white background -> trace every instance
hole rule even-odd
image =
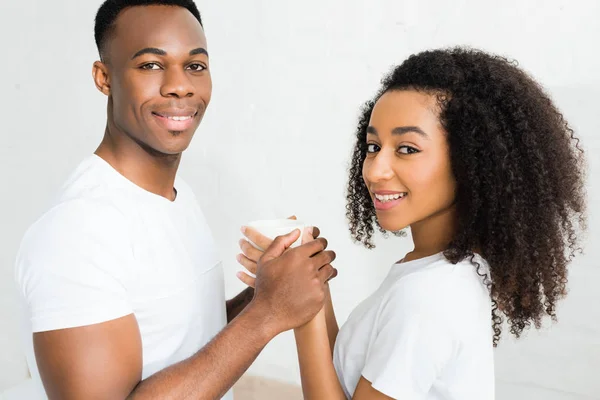
[[[409,239],[378,240],[379,248],[370,252],[351,242],[344,218],[346,173],[359,106],[374,93],[384,73],[412,53],[428,48],[463,44],[511,56],[544,84],[582,139],[589,161],[588,185],[590,216],[586,254],[571,265],[569,297],[559,307],[559,324],[548,324],[542,332],[532,332],[519,341],[505,340],[496,351],[498,399],[563,400],[600,399],[600,272],[598,268],[600,229],[600,218],[595,206],[600,204],[599,114],[600,82],[600,2],[592,0],[505,1],[429,0],[307,0],[300,2],[256,0],[199,0],[207,34],[214,82],[213,101],[180,170],[195,190],[212,227],[224,261],[228,295],[233,295],[243,287],[235,280],[238,227],[249,220],[295,215],[309,223],[318,225],[338,255],[336,265],[341,275],[331,284],[339,322],[343,323],[354,306],[379,285],[390,264],[410,249]],[[98,145],[104,131],[106,98],[94,89],[90,68],[97,57],[93,37],[93,20],[100,0],[0,0],[0,116],[0,245],[0,392],[28,376],[19,341],[18,318],[13,285],[13,264],[18,245],[26,228],[39,216],[70,171]],[[251,368],[251,373],[291,382],[300,382],[292,334],[284,334],[270,344]]]

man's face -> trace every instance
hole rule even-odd
[[[206,39],[201,25],[187,9],[174,6],[135,6],[124,10],[117,18],[113,34],[108,38],[104,53],[108,78],[109,114],[112,107],[112,122],[119,132],[125,135],[147,150],[169,155],[179,154],[187,148],[202,118],[210,100],[212,88]]]

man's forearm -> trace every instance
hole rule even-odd
[[[231,322],[235,317],[243,311],[246,306],[250,303],[253,298],[254,294],[254,289],[251,287],[247,287],[245,290],[241,291],[238,295],[231,299],[226,301],[227,323]]]
[[[128,399],[219,399],[226,393],[248,368],[268,342],[275,336],[275,332],[264,320],[264,312],[253,307],[249,306],[233,321],[210,342],[196,354],[188,359],[163,370],[141,382],[130,395]]]

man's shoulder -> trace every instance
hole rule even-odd
[[[82,204],[87,202],[91,205],[97,205],[100,203],[113,203],[115,206],[118,202],[117,199],[123,195],[125,191],[125,186],[119,181],[111,177],[102,161],[97,156],[93,155],[86,158],[78,164],[68,177],[60,189],[55,201],[54,205],[68,204],[74,200],[74,204]]]
[[[75,169],[66,181],[48,209],[29,226],[22,240],[20,252],[33,250],[54,245],[74,245],[90,238],[103,236],[118,238],[127,230],[127,210],[122,198],[118,195],[119,188],[112,188],[107,184],[89,160],[85,160]]]
[[[31,228],[34,229],[45,226],[56,229],[61,227],[84,228],[91,223],[95,224],[97,228],[108,223],[121,225],[124,221],[126,217],[125,210],[110,196],[96,195],[98,196],[84,196],[65,198],[58,201],[35,222]]]
[[[123,219],[128,213],[125,200],[128,198],[122,186],[108,179],[106,171],[101,164],[97,156],[89,156],[79,163],[67,178],[47,210],[37,220],[31,227],[30,230],[40,229],[46,226],[56,228],[66,225],[74,224],[80,227],[84,227],[86,222],[94,222],[102,224],[105,220],[112,222]]]
[[[55,246],[79,246],[92,239],[105,238],[105,240],[119,240],[127,230],[126,217],[120,209],[109,198],[95,197],[78,197],[59,201],[34,222],[26,232],[21,243],[20,253],[35,251],[41,248],[51,248]]]

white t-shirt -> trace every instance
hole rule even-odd
[[[453,265],[441,254],[394,265],[377,291],[359,305],[351,314],[337,336],[334,353],[334,364],[346,396],[351,398],[362,376],[372,383],[373,388],[392,398],[402,400],[494,400],[493,334],[491,316],[491,300],[487,288],[469,260]],[[481,265],[480,271],[488,275],[489,267],[481,257],[477,256],[473,259]]]
[[[22,296],[25,314],[24,326],[27,361],[33,378],[43,392],[33,350],[32,333],[95,324],[134,314],[138,322],[143,348],[143,379],[171,365],[190,357],[211,340],[226,324],[226,316],[223,271],[210,230],[190,188],[178,177],[175,182],[176,198],[173,202],[140,188],[119,173],[100,157],[93,155],[82,162],[68,180],[54,206],[32,225],[25,235],[17,258],[16,277]],[[224,398],[232,399],[230,392]]]

